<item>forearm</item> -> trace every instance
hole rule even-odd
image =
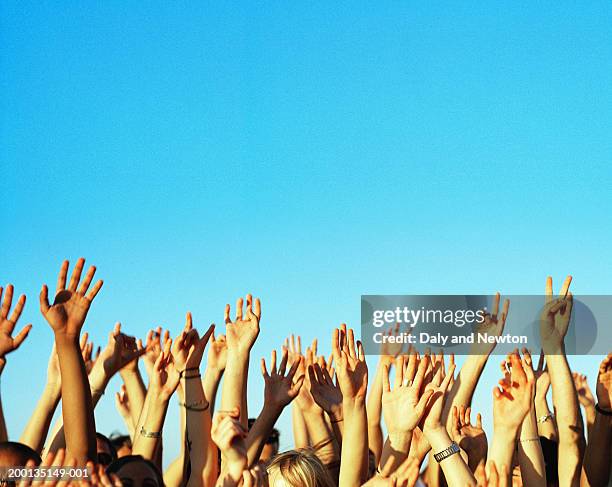
[[[368,435],[369,449],[374,453],[377,466],[380,462],[383,447],[383,434],[381,425],[382,403],[382,395],[383,391],[382,382],[382,376],[384,369],[379,361],[376,373],[367,401]]]
[[[310,446],[314,449],[317,456],[325,465],[328,465],[337,460],[338,460],[337,449],[335,445],[335,438],[328,425],[325,418],[325,414],[322,409],[316,407],[309,410],[303,411],[303,416],[307,429],[310,442]]]
[[[29,446],[41,455],[54,413],[59,403],[61,395],[61,386],[47,385],[41,397],[38,402],[34,411],[23,432],[19,441],[24,444]]]
[[[410,448],[412,436],[412,432],[390,432],[384,445],[379,463],[381,475],[386,478],[397,469],[401,465],[408,455]]]
[[[97,460],[96,448],[95,427],[92,399],[84,363],[81,353],[78,337],[60,334],[56,334],[55,339],[59,360],[62,386],[61,387],[62,405],[67,455],[75,459],[78,464],[84,464],[89,460]]]
[[[608,485],[611,465],[610,464],[611,457],[610,450],[612,442],[612,417],[596,412],[593,426],[586,449],[584,460],[584,475],[586,478],[586,486],[590,487],[603,486]]]
[[[518,449],[518,460],[524,485],[539,487],[546,487],[546,475],[544,459],[537,428],[535,409],[533,407],[523,421],[519,438]]]
[[[343,400],[344,426],[344,439],[341,453],[341,457],[339,481],[339,487],[353,487],[360,486],[365,480],[365,476],[367,465],[368,446],[367,437],[367,417],[365,405],[362,400]]]
[[[267,439],[283,409],[281,409],[265,404],[262,411],[249,431],[246,439],[248,466],[251,467],[257,463]]]
[[[120,370],[120,375],[126,387],[128,398],[129,396],[129,407],[130,415],[133,424],[137,423],[138,421],[143,407],[146,394],[146,388],[143,379],[137,366],[135,368],[131,369],[124,368]]]
[[[453,406],[459,407],[462,406],[470,406],[476,388],[488,359],[488,355],[476,354],[468,356],[463,364],[455,381],[447,397],[442,415],[442,423],[446,425],[447,431],[450,431],[452,424],[452,416],[450,412]]]
[[[203,474],[204,468],[207,462],[208,447],[207,440],[210,436],[211,432],[211,419],[209,405],[205,397],[201,380],[199,378],[181,378],[181,384],[185,392],[185,398],[184,405],[186,417],[187,446],[189,449],[188,453],[191,466],[191,473],[186,486],[193,487],[201,487],[203,484]]]
[[[443,472],[449,487],[456,487],[475,486],[476,482],[468,466],[461,456],[461,454],[454,454],[440,461],[440,466]],[[431,446],[433,453],[438,453],[448,448],[452,442],[445,428],[441,427],[427,433],[427,438]],[[430,461],[436,461],[434,458]]]
[[[549,408],[548,403],[545,397],[535,397],[535,408],[538,432],[538,436],[544,437],[557,442],[557,433],[554,418]]]
[[[564,462],[559,462],[559,478],[562,485],[579,485],[584,439],[581,423],[578,418],[579,408],[573,380],[563,347],[559,347],[558,354],[545,356],[550,376],[554,404],[556,408],[556,419],[558,432],[559,458],[563,458]]]
[[[2,405],[1,396],[0,398],[0,442],[4,442],[8,441],[8,433],[4,416]]]
[[[235,408],[240,408],[240,421],[246,429],[248,417],[242,415],[247,411],[243,411],[246,402],[246,398],[244,393],[246,384],[249,359],[248,354],[230,350],[228,352],[227,363],[224,382],[222,390],[221,409],[229,411]]]
[[[585,415],[587,430],[589,441],[593,431],[593,427],[595,422],[596,416],[596,412],[595,408],[593,404],[588,404],[590,405],[584,406]]]
[[[205,397],[210,405],[209,407],[211,412],[211,416],[215,408],[215,405],[218,388],[224,372],[224,370],[215,369],[210,367],[206,367],[205,373],[202,382]]]
[[[168,404],[168,400],[159,396],[159,392],[150,389],[145,400],[146,406],[146,416],[142,422],[142,426],[136,431],[135,438],[132,450],[132,455],[140,455],[149,460],[154,460],[158,443],[161,437],[161,433],[167,410]]]
[[[494,428],[492,444],[489,453],[489,459],[493,461],[498,466],[506,465],[509,471],[514,462],[512,462],[518,434],[518,430],[507,430],[503,429],[495,430]]]
[[[300,408],[294,400],[292,407],[292,427],[294,439],[294,445],[296,449],[305,448],[310,447],[310,442],[306,425],[302,412]]]

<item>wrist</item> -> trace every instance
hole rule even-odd
[[[405,451],[409,445],[411,441],[412,435],[412,431],[394,431],[388,433],[388,439],[394,450]]]
[[[64,331],[54,331],[54,338],[57,346],[68,345],[74,345],[78,346],[80,352],[80,342],[79,344],[80,337],[80,333],[75,334],[73,333],[68,333]]]
[[[496,426],[494,423],[493,434],[495,439],[496,437],[505,441],[514,442],[518,436],[520,425],[518,427],[514,426],[506,425],[500,425]]]

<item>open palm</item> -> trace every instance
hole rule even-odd
[[[12,335],[17,322],[22,312],[26,299],[25,295],[20,296],[12,313],[9,317],[13,294],[13,287],[10,283],[6,289],[2,303],[0,314],[0,358],[17,349],[26,338],[32,326],[31,324],[25,326],[14,338]],[[3,290],[0,286],[0,301],[2,300]]]
[[[259,299],[255,299],[254,304],[252,296],[249,293],[246,298],[247,304],[246,313],[243,317],[243,306],[244,302],[242,298],[238,299],[236,305],[236,316],[233,322],[230,317],[230,305],[227,304],[225,310],[226,336],[228,349],[244,352],[248,352],[253,345],[260,331],[259,326],[261,315],[261,305]]]
[[[79,283],[84,265],[85,259],[81,258],[77,261],[67,288],[66,287],[66,280],[69,264],[67,260],[63,262],[58,279],[56,295],[53,304],[49,305],[48,294],[48,287],[44,284],[40,296],[40,304],[42,314],[55,332],[73,336],[79,335],[92,302],[104,282],[100,280],[88,291],[96,270],[94,266],[90,267],[79,288]]]

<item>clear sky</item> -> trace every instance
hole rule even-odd
[[[18,437],[43,386],[52,334],[38,311],[37,295],[42,283],[54,284],[61,259],[86,256],[106,282],[90,313],[86,329],[101,343],[116,320],[122,322],[126,331],[143,337],[153,325],[167,325],[177,334],[189,309],[198,325],[222,322],[224,304],[249,291],[263,298],[262,338],[254,349],[249,395],[252,414],[260,408],[262,396],[258,359],[293,330],[309,340],[317,335],[328,352],[331,327],[343,321],[359,327],[360,294],[490,293],[525,294],[542,292],[547,273],[559,283],[568,272],[574,275],[574,293],[611,294],[610,270],[612,159],[612,6],[609,2],[493,3],[477,6],[464,2],[341,2],[252,2],[214,3],[34,2],[4,1],[0,6],[0,190],[2,206],[0,280],[29,295],[22,322],[35,325],[22,350],[10,356],[2,381],[2,397],[11,436]],[[100,432],[124,428],[112,402],[119,381],[113,381],[97,413]],[[474,402],[490,425],[490,391],[497,378],[497,363],[490,363]],[[170,457],[177,452],[178,409],[173,405],[169,412],[166,451]],[[597,358],[587,357],[571,360],[594,381]],[[288,416],[280,421],[283,447],[290,444]]]

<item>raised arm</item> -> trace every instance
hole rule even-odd
[[[559,299],[553,299],[552,278],[547,278],[546,287],[546,303],[540,319],[540,333],[550,377],[558,431],[559,444],[558,457],[564,460],[558,462],[559,481],[561,486],[579,486],[584,444],[583,428],[579,417],[579,406],[570,368],[565,353],[564,339],[570,323],[573,301],[572,295],[569,289],[572,277],[568,276],[563,284]]]
[[[481,415],[477,413],[476,424],[471,424],[471,407],[466,407],[462,406],[459,408],[453,407],[452,414],[454,422],[454,426],[451,430],[451,437],[454,442],[457,443],[467,456],[467,462],[472,472],[475,472],[478,466],[486,462],[488,445],[487,438],[482,426],[482,422]]]
[[[544,437],[550,440],[557,441],[556,421],[549,407],[547,397],[550,386],[550,376],[545,365],[545,356],[543,351],[541,351],[537,369],[534,370],[536,382],[535,401],[534,399],[537,425],[538,429],[538,436]]]
[[[141,455],[148,460],[154,460],[157,447],[160,439],[169,401],[178,386],[180,378],[179,373],[172,363],[172,356],[170,352],[170,342],[167,342],[166,348],[160,355],[154,365],[142,415],[137,428],[132,450],[132,454]]]
[[[329,421],[332,427],[338,445],[342,445],[342,429],[343,419],[342,402],[343,400],[341,391],[338,384],[333,382],[333,378],[330,374],[326,364],[315,363],[308,368],[308,375],[310,387],[310,392],[315,402],[328,416]]]
[[[339,480],[339,487],[354,487],[362,485],[366,478],[367,472],[368,456],[366,399],[368,371],[362,344],[358,340],[355,346],[353,330],[349,329],[346,338],[342,330],[334,329],[332,341],[332,349],[339,385],[342,393],[343,401],[344,427]]]
[[[409,354],[408,363],[405,368],[405,357],[401,356],[395,359],[395,381],[393,390],[391,390],[389,378],[389,365],[383,364],[383,395],[382,400],[383,412],[388,434],[381,456],[380,465],[381,474],[386,477],[396,470],[405,460],[409,453],[413,432],[423,417],[427,403],[434,391],[425,389],[424,384],[425,375],[430,357],[426,356],[418,362],[416,354]]]
[[[493,391],[493,418],[494,428],[492,445],[489,455],[490,459],[498,465],[510,468],[512,461],[520,428],[531,407],[535,391],[535,379],[532,368],[522,361],[518,353],[514,353],[509,356],[509,361],[504,364],[504,377],[499,383],[499,387],[495,387]]]
[[[584,460],[583,485],[591,487],[608,485],[610,478],[610,454],[612,442],[612,354],[609,354],[600,365],[596,389],[598,403],[595,408],[595,417],[592,429],[586,449]]]
[[[210,339],[210,345],[208,353],[204,378],[202,379],[205,396],[210,404],[211,415],[214,410],[218,388],[225,370],[227,361],[227,344],[225,335],[222,334],[216,337],[214,329]]]
[[[518,460],[521,472],[523,484],[536,487],[546,487],[546,475],[544,459],[540,440],[538,432],[535,408],[535,404],[533,400],[530,404],[530,408],[522,423],[519,436],[518,447]],[[531,354],[524,347],[522,365],[529,376],[533,374]]]
[[[273,349],[269,373],[264,358],[260,361],[265,384],[264,395],[264,407],[249,432],[246,440],[248,455],[248,465],[253,467],[258,461],[266,440],[283,410],[297,395],[304,381],[304,375],[294,382],[294,377],[300,364],[296,361],[287,372],[288,352],[284,350],[278,370],[276,364],[277,360],[276,351]]]
[[[184,401],[179,405],[185,409],[186,419],[186,443],[190,466],[190,477],[184,481],[188,487],[200,487],[204,485],[204,468],[208,462],[213,462],[216,467],[217,459],[208,457],[208,442],[211,432],[211,424],[210,405],[204,394],[201,378],[200,367],[205,348],[214,329],[214,324],[200,337],[197,330],[193,328],[191,313],[187,313],[186,326],[180,336],[175,340],[173,348],[173,355],[175,362],[175,368],[179,371],[181,387],[184,392]]]
[[[584,409],[587,426],[587,430],[589,437],[592,433],[592,429],[595,421],[596,412],[595,405],[595,399],[588,383],[586,375],[580,374],[575,371],[572,375],[579,403]]]
[[[250,294],[246,297],[246,315],[243,316],[243,298],[238,298],[236,306],[236,315],[233,322],[230,317],[230,304],[226,305],[225,314],[227,349],[227,362],[224,383],[222,390],[221,409],[228,411],[238,407],[241,415],[240,420],[243,427],[247,428],[248,413],[246,402],[246,388],[251,348],[255,342],[259,333],[259,326],[261,315],[261,306],[259,298],[254,300]]]
[[[2,287],[0,287],[0,302],[2,303],[0,309],[0,377],[6,364],[6,355],[17,349],[23,343],[32,327],[31,323],[27,325],[14,337],[12,335],[17,322],[21,314],[26,301],[25,295],[21,295],[16,304],[12,314],[10,314],[14,289],[12,284],[8,284],[4,293]],[[2,408],[2,403],[0,397],[0,442],[8,441],[8,434]]]
[[[47,381],[42,395],[37,404],[33,413],[24,430],[20,439],[20,442],[29,446],[41,455],[45,442],[54,413],[59,403],[61,395],[61,381],[59,364],[55,344],[52,349],[48,364],[47,373]]]
[[[67,451],[69,456],[75,458],[80,465],[84,465],[89,459],[95,461],[97,457],[96,451],[95,424],[92,401],[86,370],[79,343],[80,333],[91,304],[103,284],[101,280],[97,281],[93,287],[89,289],[97,268],[91,266],[79,286],[85,261],[82,257],[77,261],[67,288],[66,281],[69,265],[68,261],[64,261],[59,274],[57,290],[53,304],[48,303],[48,287],[44,284],[40,296],[41,312],[52,328],[55,335],[55,342],[60,365],[61,379],[62,405]]]

